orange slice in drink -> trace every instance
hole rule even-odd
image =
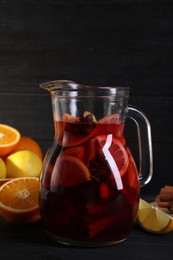
[[[19,141],[21,136],[18,130],[10,126],[4,124],[0,124],[0,156],[5,156],[12,152],[14,148],[15,148]]]
[[[109,124],[114,123],[118,123],[120,119],[120,115],[118,114],[110,114],[112,115],[108,115],[100,119],[98,122],[99,123],[105,124],[105,123]]]
[[[56,120],[55,125],[57,129],[58,141],[60,145],[64,147],[68,147],[80,145],[82,144],[91,138],[93,131],[95,127],[94,115],[86,111],[83,116],[84,120],[84,122],[80,120],[80,117],[75,117],[69,114],[65,113],[63,116],[63,121],[57,121]],[[88,115],[91,115],[92,120],[91,121],[91,122],[86,119]]]
[[[79,159],[84,162],[85,158],[85,147],[81,145],[80,146],[70,147],[67,148],[63,150],[64,151],[60,154],[63,156],[73,156]]]
[[[121,176],[125,173],[129,164],[128,154],[127,153],[122,143],[117,139],[113,137],[112,136],[112,141],[110,146],[107,152],[108,153],[110,153],[114,160],[117,166]],[[98,135],[96,139],[98,143],[99,144],[97,149],[99,149],[99,151],[98,151],[100,155],[105,156],[105,154],[103,154],[103,148],[106,142],[108,135],[100,135],[99,137]]]
[[[100,135],[104,135],[113,134],[113,136],[117,138],[121,141],[124,146],[125,142],[125,139],[123,135],[124,127],[124,122],[121,121],[120,116],[119,114],[112,114],[107,116],[106,116],[99,120],[96,128],[95,131],[97,134],[98,136],[98,132]]]
[[[19,178],[14,178],[0,186],[0,213],[6,220],[10,222],[19,224],[28,223],[32,223],[37,221],[40,220],[40,214],[38,198],[39,192],[39,179],[36,177],[23,177]]]
[[[90,173],[88,169],[84,163],[79,159],[73,156],[68,155],[66,156],[59,156],[57,160],[56,161],[52,174],[51,181],[51,189],[52,191],[56,190],[57,186],[61,185],[66,186],[70,186],[77,185],[79,184],[87,181],[90,180]]]

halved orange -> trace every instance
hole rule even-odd
[[[18,143],[20,139],[21,136],[19,131],[16,129],[8,125],[2,124],[0,124],[0,156],[5,156],[12,152]]]
[[[39,220],[40,220],[40,212],[38,199],[39,193],[39,179],[36,177],[22,177],[18,178],[15,178],[8,181],[2,185],[0,187],[0,215],[2,215],[7,221],[18,224],[31,223],[35,222]]]
[[[66,186],[70,186],[77,185],[86,181],[90,180],[90,173],[88,169],[84,163],[79,159],[75,157],[70,155],[65,155],[67,156],[59,156],[57,160],[56,161],[52,174],[51,181],[51,190],[53,191],[60,185]]]

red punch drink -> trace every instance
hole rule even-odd
[[[128,105],[130,87],[112,86],[92,86],[84,85],[68,80],[55,80],[40,84],[41,87],[49,91],[51,95],[55,132],[54,141],[44,160],[40,181],[40,205],[42,220],[47,234],[54,240],[60,243],[73,246],[104,246],[116,244],[126,239],[129,235],[137,215],[140,187],[144,186],[150,181],[153,171],[152,149],[150,123],[144,113],[131,105]],[[140,179],[134,161],[123,134],[126,118],[133,120],[137,127],[139,156],[139,165]]]
[[[59,121],[55,121],[55,139],[54,144],[48,153],[45,159],[41,178],[40,191],[40,200],[41,212],[43,223],[48,234],[55,240],[64,243],[74,245],[107,245],[117,243],[127,238],[131,230],[136,217],[138,207],[140,184],[139,186],[138,175],[135,163],[129,150],[126,145],[123,135],[124,122],[119,121],[119,116],[116,114],[104,117],[97,122],[93,114],[86,112],[76,118],[66,113]]]

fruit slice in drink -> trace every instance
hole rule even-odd
[[[61,153],[62,156],[73,156],[79,159],[84,162],[85,156],[85,147],[81,145],[80,146],[70,147],[64,149]]]
[[[100,135],[104,135],[113,134],[113,136],[117,138],[121,141],[124,146],[125,142],[125,139],[123,135],[124,125],[124,121],[123,123],[120,119],[120,115],[118,114],[114,114],[106,116],[99,120],[94,131],[94,136]]]
[[[51,181],[51,191],[52,191],[56,190],[59,185],[68,186],[78,185],[79,184],[90,180],[90,173],[88,169],[83,162],[79,159],[75,157],[70,155],[65,155],[67,156],[59,156],[57,160],[56,161],[52,174]]]
[[[97,147],[99,155],[103,157],[104,156],[107,161],[109,159],[109,155],[114,158],[113,159],[117,166],[121,176],[126,172],[129,162],[128,156],[126,151],[124,147],[120,141],[114,137],[112,137],[112,140],[110,145],[107,150],[106,154],[103,153],[103,149],[106,143],[108,136],[109,135],[99,135],[101,136],[97,136],[96,141],[97,139]],[[108,162],[109,165],[109,161]]]
[[[98,123],[103,124],[107,123],[108,124],[116,124],[120,122],[120,115],[118,114],[113,114],[106,116],[102,118],[98,121]]]
[[[85,112],[84,114],[78,117],[74,117],[71,115],[64,113],[62,121],[56,121],[55,126],[57,130],[58,138],[58,142],[61,146],[66,147],[76,146],[84,143],[85,142],[92,136],[94,128],[95,128],[96,124],[94,115],[89,112]]]

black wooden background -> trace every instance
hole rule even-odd
[[[142,190],[157,192],[161,186],[168,184],[173,185],[173,140],[172,136],[173,130],[173,1],[161,0],[123,0],[56,0],[24,0],[18,1],[0,0],[0,123],[8,124],[19,129],[22,134],[35,138],[41,144],[44,154],[53,141],[53,122],[50,95],[39,87],[39,83],[47,80],[62,79],[67,79],[79,82],[83,84],[110,85],[127,85],[131,87],[130,103],[138,107],[145,112],[151,122],[153,141],[154,163],[154,176],[151,182]]]

